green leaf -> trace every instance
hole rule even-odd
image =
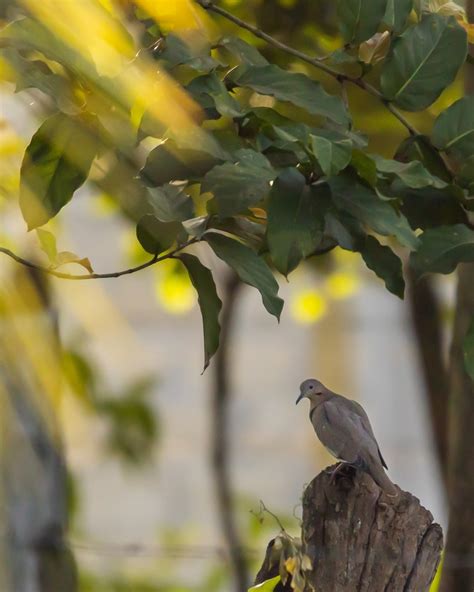
[[[452,182],[451,175],[443,159],[439,153],[432,145],[428,137],[421,135],[410,136],[402,141],[396,152],[394,159],[400,162],[407,163],[416,160],[420,161],[431,174],[448,183]]]
[[[345,168],[350,163],[352,155],[352,144],[351,140],[340,134],[331,130],[317,130],[317,134],[314,133],[310,135],[310,144],[312,151],[318,162],[324,174],[329,177],[338,173]]]
[[[197,292],[203,322],[204,342],[204,367],[203,371],[208,367],[210,360],[217,350],[219,343],[220,326],[218,319],[222,304],[217,294],[215,284],[210,270],[202,264],[198,258],[192,255],[186,254],[182,254],[178,257],[183,263],[187,270],[192,283]]]
[[[474,193],[474,154],[464,161],[460,170],[456,178],[456,182],[462,187],[466,187],[472,196]]]
[[[44,61],[38,60],[28,60],[21,56],[19,52],[12,48],[7,47],[0,50],[0,57],[8,63],[14,72],[14,76],[6,79],[16,84],[15,92],[19,92],[26,89],[36,88],[53,99],[60,110],[71,115],[76,115],[80,112],[80,108],[75,99],[71,83],[67,78],[61,75],[54,73]]]
[[[99,143],[85,119],[72,117],[59,113],[47,119],[36,132],[26,150],[21,168],[20,183],[20,207],[29,230],[44,224],[59,212],[61,208],[69,202],[75,192],[86,180],[92,163],[98,151]]]
[[[150,152],[147,158],[145,165],[140,171],[140,175],[144,183],[150,187],[154,187],[163,185],[171,181],[180,180],[198,179],[213,167],[222,161],[200,150],[184,149],[180,149],[173,140],[168,140],[159,145]]]
[[[264,66],[268,64],[268,62],[253,45],[251,45],[238,37],[226,37],[220,40],[219,44],[235,56],[243,63],[254,66]]]
[[[268,207],[268,216],[267,237],[270,253],[275,267],[285,276],[297,267],[301,260],[312,253],[321,242],[324,224],[324,218],[318,198],[317,189],[308,187],[302,174],[295,169],[284,169],[274,183],[270,192]]]
[[[191,40],[190,45],[181,37],[171,33],[166,36],[164,43],[164,48],[159,55],[160,59],[166,61],[169,68],[173,68],[179,65],[185,65],[201,72],[208,72],[220,66],[219,62],[213,59],[210,54],[210,47],[207,43],[203,44],[201,39]]]
[[[36,231],[38,238],[40,242],[41,248],[52,264],[56,261],[57,253],[56,237],[50,232],[40,228],[39,227]]]
[[[266,229],[266,225],[243,216],[236,216],[229,218],[225,218],[222,220],[215,218],[210,222],[210,228],[222,231],[222,232],[233,235],[249,246],[258,253],[263,249]]]
[[[228,91],[221,79],[214,73],[196,77],[187,85],[186,89],[203,107],[207,107],[209,97],[215,108],[220,115],[231,117],[241,117],[243,113],[242,109],[237,101]]]
[[[400,33],[404,28],[407,22],[409,16],[413,8],[414,0],[388,0],[385,14],[383,21],[387,26],[391,30],[396,34]]]
[[[467,96],[458,100],[447,109],[439,115],[435,123],[433,129],[433,142],[438,148],[447,152],[461,159],[468,158],[474,155],[474,96]]]
[[[229,75],[236,85],[250,88],[260,94],[273,96],[279,100],[289,102],[308,111],[309,113],[327,118],[341,125],[348,125],[350,119],[344,103],[339,97],[329,95],[319,83],[301,73],[292,73],[284,70],[275,65],[257,66],[241,66],[232,71]]]
[[[411,254],[410,259],[413,269],[417,275],[421,275],[426,272],[441,273],[445,274],[453,272],[459,262],[468,262],[474,260],[474,231],[462,224],[458,224],[451,226],[441,226],[427,230],[419,237],[420,241],[420,245],[417,251]]]
[[[361,254],[368,268],[375,272],[377,276],[383,280],[387,289],[391,292],[403,299],[404,295],[405,284],[403,276],[402,263],[398,256],[387,246],[381,245],[374,237],[369,235],[366,239],[364,246],[361,250]]]
[[[200,216],[184,221],[183,222],[183,226],[186,232],[189,236],[196,237],[200,239],[206,231],[208,227],[209,220],[209,216]]]
[[[371,186],[374,187],[377,183],[377,170],[376,165],[373,159],[363,151],[356,149],[354,149],[352,153],[351,162],[352,167],[356,170],[357,174]]]
[[[474,380],[474,316],[471,320],[470,325],[463,344],[464,362],[465,368],[472,380]]]
[[[353,176],[345,174],[329,179],[329,183],[334,202],[339,209],[349,214],[378,233],[387,236],[395,236],[400,243],[410,248],[416,248],[418,242],[405,217],[397,212],[388,202],[380,200],[373,190],[359,182]]]
[[[386,159],[376,155],[372,155],[378,171],[385,175],[392,175],[397,177],[407,186],[413,188],[432,187],[440,189],[446,187],[447,183],[436,177],[426,170],[422,163],[416,160],[406,163],[399,162],[395,160]]]
[[[459,223],[468,223],[467,214],[457,199],[452,196],[449,191],[429,188],[419,190],[407,189],[402,191],[399,196],[402,200],[401,212],[407,217],[410,225],[413,229],[424,229],[437,226],[451,225]]]
[[[394,43],[391,55],[383,64],[381,76],[381,86],[384,96],[405,110],[412,111],[423,110],[434,102],[448,85],[452,83],[459,69],[465,60],[467,51],[467,39],[465,30],[459,25],[454,17],[445,18],[437,14],[431,14],[424,17],[420,24],[410,27]]]
[[[278,292],[279,286],[266,262],[260,257],[250,248],[242,243],[223,235],[214,233],[210,233],[206,235],[206,239],[217,256],[228,264],[234,270],[243,282],[256,288],[260,291],[264,305],[267,311],[279,320],[283,306],[283,300],[278,297]]]
[[[202,192],[212,192],[218,204],[218,211],[221,218],[227,217],[244,211],[249,207],[257,204],[267,195],[270,188],[270,182],[276,177],[276,172],[264,155],[250,149],[241,149],[236,154],[238,161],[234,163],[227,162],[222,165],[216,166],[205,175],[202,184]]]
[[[157,255],[166,250],[174,243],[178,233],[183,226],[177,222],[163,222],[155,216],[151,214],[147,214],[138,221],[136,232],[137,238],[144,250],[152,254]]]
[[[173,222],[178,221],[182,222],[194,217],[194,207],[193,200],[185,193],[183,188],[175,185],[164,185],[160,187],[148,189],[148,201],[152,207],[156,217],[163,222]]]
[[[325,215],[325,228],[324,232],[325,236],[336,241],[339,246],[346,250],[353,251],[360,250],[365,240],[365,232],[360,222],[345,212],[336,210],[334,207],[329,208]]]
[[[276,585],[280,583],[281,579],[280,575],[270,579],[249,589],[248,592],[274,592]]]
[[[341,32],[346,43],[359,44],[373,36],[377,31],[386,11],[387,5],[387,0],[338,0],[337,5],[337,9],[340,25]]]

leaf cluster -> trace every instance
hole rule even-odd
[[[20,206],[29,230],[40,227],[59,212],[88,178],[100,185],[104,182],[125,213],[135,221],[138,242],[154,257],[167,252],[181,261],[198,293],[204,328],[205,367],[218,347],[220,301],[211,272],[196,255],[172,253],[189,242],[203,242],[245,282],[260,291],[264,308],[278,319],[282,311],[275,271],[287,276],[309,257],[326,253],[337,246],[360,254],[369,269],[383,280],[388,290],[403,298],[404,282],[400,252],[406,250],[416,273],[451,273],[459,262],[474,260],[474,232],[468,220],[474,188],[474,97],[462,97],[438,116],[429,135],[421,135],[407,122],[410,134],[390,160],[369,151],[367,138],[355,129],[344,89],[345,83],[356,84],[376,97],[403,121],[407,121],[397,110],[424,112],[455,79],[466,61],[468,42],[466,30],[457,15],[411,0],[338,0],[338,21],[344,45],[320,67],[341,82],[340,94],[329,94],[317,77],[281,68],[241,38],[227,35],[212,41],[200,38],[198,43],[177,33],[164,34],[148,16],[139,11],[132,16],[143,33],[135,66],[141,67],[144,52],[156,69],[184,91],[193,123],[183,132],[172,119],[156,120],[156,104],[150,103],[137,107],[120,86],[120,73],[116,78],[101,74],[92,61],[74,51],[30,13],[0,30],[0,56],[15,67],[17,91],[33,87],[52,99],[52,113],[38,128],[25,153],[21,170]],[[91,167],[99,161],[109,167],[102,179],[91,178]],[[138,165],[137,152],[148,151],[143,166]],[[359,73],[348,75],[344,69],[348,64]]]

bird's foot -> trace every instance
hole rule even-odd
[[[340,461],[336,468],[332,470],[325,469],[330,475],[330,483],[332,484],[336,482],[336,477],[340,476],[345,477],[352,477],[354,469],[354,467],[348,463]]]

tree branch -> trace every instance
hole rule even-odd
[[[340,82],[349,82],[359,87],[380,100],[383,104],[399,121],[412,135],[420,135],[420,133],[377,89],[360,78],[353,77],[339,72],[322,62],[320,58],[311,56],[288,45],[274,38],[257,27],[246,22],[224,9],[214,4],[212,0],[196,0],[197,3],[206,10],[213,12],[232,22],[238,26],[250,32],[267,43],[307,63],[331,76]]]
[[[174,255],[192,244],[197,243],[199,239],[193,238],[170,252],[160,257],[156,255],[146,262],[138,266],[115,272],[104,273],[76,274],[72,274],[60,272],[55,269],[37,264],[18,255],[6,247],[0,247],[0,252],[5,254],[24,266],[61,279],[76,280],[84,280],[101,279],[116,278],[134,273],[149,267],[164,260],[174,258]]]

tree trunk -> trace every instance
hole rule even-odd
[[[228,411],[231,392],[230,381],[229,352],[238,294],[242,285],[237,275],[233,273],[226,278],[224,287],[223,308],[221,316],[221,325],[220,344],[214,360],[214,380],[212,404],[212,461],[219,518],[229,557],[236,592],[246,592],[248,587],[247,567],[237,527],[233,505],[229,460],[229,438]]]
[[[56,417],[60,386],[60,363],[55,314],[50,307],[45,285],[33,272],[21,270],[14,280],[5,281],[0,292],[0,518],[0,576],[1,592],[77,592],[77,574],[74,559],[65,542],[67,515],[66,466]]]
[[[474,383],[467,374],[464,366],[463,343],[471,321],[474,317],[474,263],[467,263],[459,266],[456,311],[451,350],[449,419],[449,472],[448,479],[449,507],[449,524],[441,584],[441,592],[472,592],[474,588],[474,438],[473,434],[474,418]],[[474,94],[474,64],[465,64],[465,86],[467,94]],[[474,21],[474,0],[467,0],[466,7],[470,22]],[[474,57],[474,51],[471,44],[470,53]]]
[[[443,542],[442,527],[434,523],[431,513],[421,506],[419,500],[409,493],[401,491],[395,499],[384,494],[369,476],[362,472],[347,468],[335,482],[327,471],[320,473],[304,490],[302,534],[303,549],[312,561],[312,569],[307,575],[307,582],[305,590],[321,592],[427,592],[434,577],[440,558]],[[258,583],[278,574],[277,566],[268,564],[267,559],[258,575]],[[291,590],[288,584],[276,590]]]
[[[428,276],[415,280],[413,270],[408,265],[407,273],[409,282],[408,297],[414,336],[418,345],[417,349],[421,373],[423,378],[439,466],[443,477],[444,483],[447,487],[448,443],[448,427],[447,423],[449,392],[449,386],[447,362],[443,350],[443,336],[440,304],[433,285],[433,278]]]
[[[474,438],[473,434],[474,418],[474,383],[466,372],[464,365],[463,344],[469,325],[474,315],[474,263],[459,266],[456,312],[451,353],[451,360],[449,426],[450,439],[449,480],[449,524],[445,557],[443,568],[441,587],[441,592],[472,592],[474,588]]]

